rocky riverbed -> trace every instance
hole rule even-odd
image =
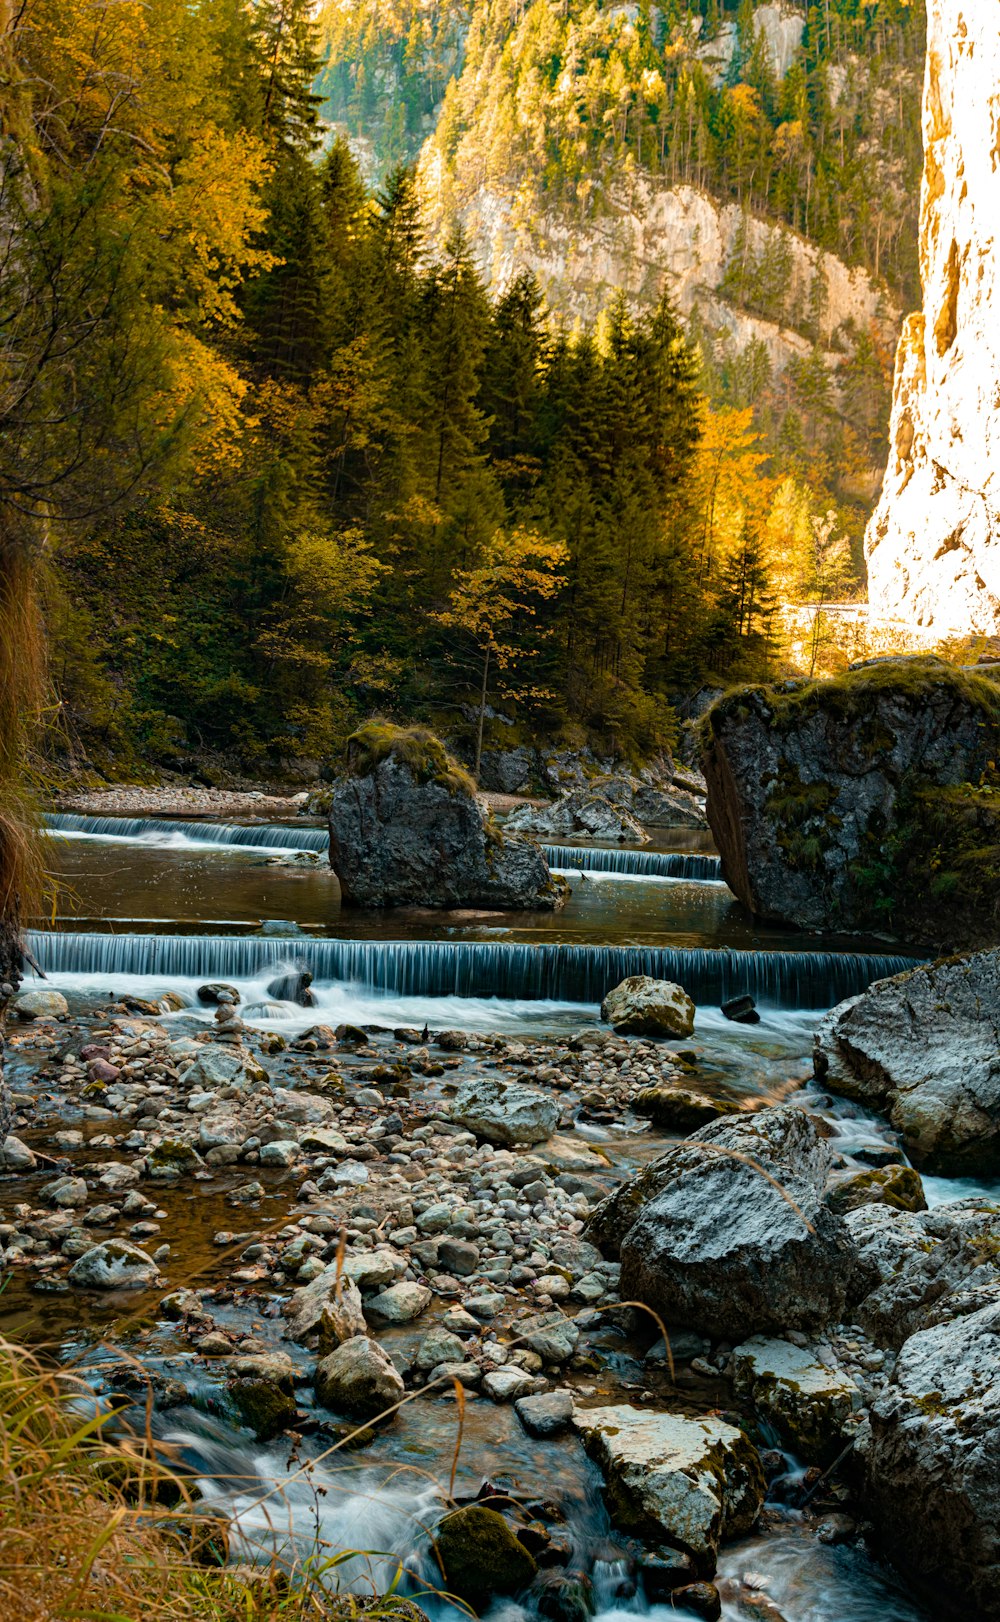
[[[205,986],[208,1029],[167,998],[158,1005],[109,998],[69,1007],[56,991],[27,992],[7,1045],[15,1114],[0,1186],[5,1321],[23,1335],[75,1343],[101,1386],[138,1399],[151,1378],[160,1416],[197,1404],[224,1418],[228,1434],[305,1449],[350,1446],[352,1460],[384,1461],[445,1427],[452,1446],[457,1382],[467,1406],[462,1481],[502,1523],[459,1522],[447,1578],[473,1601],[527,1585],[546,1616],[576,1620],[594,1607],[595,1547],[621,1561],[621,1592],[634,1590],[641,1564],[646,1597],[712,1616],[721,1602],[711,1580],[725,1542],[788,1517],[830,1543],[855,1542],[867,1528],[953,1609],[960,1572],[947,1546],[922,1566],[912,1550],[940,1517],[957,1549],[970,1523],[981,1543],[978,1564],[963,1555],[964,1590],[989,1609],[991,1396],[985,1347],[1000,1300],[1000,1214],[985,1200],[925,1211],[919,1180],[888,1142],[866,1167],[841,1156],[821,1096],[790,1075],[791,1105],[706,1086],[699,1050],[589,1028],[570,1038],[526,1041],[453,1031],[313,1027],[290,1040],[242,1025],[235,987]],[[571,1485],[596,1469],[604,1491],[603,1545],[581,1543]],[[482,1483],[505,1459],[498,1435],[534,1491]],[[747,1606],[748,1594],[725,1564],[721,1603]],[[935,1372],[944,1359],[969,1377],[945,1392]],[[931,1473],[953,1471],[957,1492],[926,1492]],[[115,1358],[115,1346],[140,1355],[148,1373]],[[649,1300],[662,1321],[621,1300]]]

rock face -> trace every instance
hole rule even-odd
[[[923,115],[925,159],[919,245],[924,308],[906,321],[898,349],[889,462],[881,501],[866,534],[870,603],[874,613],[943,635],[952,632],[1000,633],[1000,278],[996,249],[997,222],[1000,217],[1000,172],[996,160],[996,131],[1000,113],[1000,33],[996,4],[949,0],[927,0],[928,43]]]
[[[1000,1520],[1000,1304],[913,1335],[900,1352],[893,1383],[874,1405],[858,1446],[865,1466],[865,1507],[875,1524],[882,1545],[931,1602],[935,1615],[999,1618]]]
[[[563,881],[552,878],[541,852],[532,842],[504,835],[484,814],[475,797],[474,783],[430,733],[370,722],[349,740],[347,776],[333,783],[329,802],[330,856],[346,904],[369,907],[415,905],[435,907],[485,906],[508,909],[552,909],[562,905],[568,893]]]
[[[856,1319],[879,1345],[900,1348],[909,1336],[1000,1301],[1000,1206],[986,1198],[972,1198],[920,1213],[902,1213],[883,1205],[865,1206],[846,1215],[845,1223],[856,1259],[849,1295]]]
[[[709,1124],[656,1161],[599,1206],[586,1233],[610,1254],[621,1253],[621,1297],[647,1302],[670,1324],[726,1339],[740,1339],[751,1333],[814,1328],[836,1319],[843,1308],[851,1263],[843,1222],[822,1203],[831,1154],[809,1116],[788,1106]]]
[[[603,1472],[612,1520],[622,1529],[648,1538],[663,1539],[690,1554],[700,1575],[713,1575],[721,1540],[747,1533],[759,1513],[765,1494],[764,1475],[755,1449],[743,1432],[715,1417],[695,1418],[669,1413],[652,1413],[626,1405],[576,1411],[574,1423]]]
[[[996,950],[943,961],[879,983],[860,996],[843,1003],[826,1018],[816,1038],[815,1069],[825,1086],[886,1114],[901,1135],[910,1158],[926,1170],[945,1175],[996,1175],[1000,1170],[1000,952]]]
[[[545,1141],[554,1133],[559,1119],[559,1107],[550,1096],[516,1083],[508,1083],[489,1077],[474,1077],[460,1085],[450,1111],[451,1119],[487,1141],[499,1146],[532,1145]]]
[[[795,682],[736,690],[714,705],[703,724],[709,819],[721,855],[723,876],[742,902],[760,918],[814,928],[860,930],[886,927],[951,948],[991,943],[1000,927],[998,888],[993,878],[1000,835],[996,797],[968,785],[994,785],[1000,756],[1000,685],[932,658],[877,661],[831,681]]]
[[[672,1037],[689,1037],[694,1031],[695,1005],[681,987],[671,982],[659,981],[647,976],[631,976],[608,993],[601,1005],[601,1018],[612,1025],[618,1033]]]

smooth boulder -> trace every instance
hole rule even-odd
[[[628,977],[607,993],[601,1004],[601,1018],[620,1034],[687,1038],[694,1032],[695,1004],[680,985],[643,975]]]
[[[107,1290],[127,1288],[143,1288],[157,1283],[160,1277],[159,1269],[153,1259],[138,1246],[126,1240],[115,1239],[106,1241],[89,1249],[74,1262],[67,1275],[70,1282],[80,1287]]]
[[[888,1116],[916,1166],[944,1176],[991,1176],[1000,1172],[1000,949],[941,961],[873,985],[867,992],[836,1007],[824,1021],[816,1037],[813,1066],[824,1085]]]
[[[450,908],[477,906],[522,910],[558,908],[569,894],[564,880],[553,878],[537,844],[503,832],[479,806],[473,781],[432,734],[421,728],[405,729],[374,721],[357,731],[348,742],[347,773],[333,783],[329,798],[330,858],[345,904],[363,907],[421,906]]]
[[[402,1379],[388,1355],[378,1343],[364,1335],[349,1340],[318,1362],[315,1375],[315,1388],[318,1401],[327,1408],[344,1412],[358,1419],[371,1420],[387,1414],[405,1395]]]
[[[694,1418],[679,1414],[649,1412],[624,1404],[575,1412],[574,1425],[605,1477],[605,1492],[612,1520],[621,1530],[649,1539],[662,1539],[690,1554],[698,1574],[709,1578],[715,1571],[721,1541],[747,1533],[761,1511],[767,1486],[757,1451],[742,1431],[716,1417]]]
[[[656,1160],[597,1207],[586,1232],[608,1255],[621,1255],[621,1296],[644,1301],[668,1323],[724,1339],[743,1339],[749,1334],[811,1329],[836,1320],[843,1311],[852,1263],[843,1221],[823,1203],[832,1154],[811,1118],[800,1109],[784,1106],[710,1123]]]
[[[559,1122],[559,1106],[550,1096],[515,1082],[507,1083],[491,1077],[475,1077],[461,1083],[449,1111],[450,1119],[488,1142],[500,1147],[529,1146],[543,1142],[552,1136]]]

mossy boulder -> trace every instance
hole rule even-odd
[[[228,1394],[243,1424],[253,1431],[258,1441],[269,1441],[296,1423],[298,1411],[294,1398],[274,1379],[256,1376],[238,1376],[228,1381]]]
[[[921,1179],[916,1171],[906,1166],[891,1166],[857,1173],[840,1182],[828,1193],[827,1202],[832,1209],[842,1214],[865,1205],[880,1203],[900,1211],[915,1212],[926,1210],[927,1206]]]
[[[723,876],[741,901],[761,919],[845,931],[885,930],[944,947],[972,946],[1000,939],[1000,684],[932,657],[880,660],[828,681],[795,681],[738,689],[719,699],[702,722],[703,763],[708,789],[708,817],[722,857]]]
[[[536,1575],[537,1565],[532,1555],[517,1538],[502,1515],[482,1505],[472,1504],[447,1517],[439,1526],[436,1535],[436,1548],[446,1590],[474,1604],[495,1593],[511,1594],[527,1586]]]
[[[814,1348],[800,1347],[780,1338],[754,1337],[734,1349],[728,1367],[735,1397],[750,1402],[762,1420],[776,1431],[783,1444],[809,1463],[828,1464],[837,1456],[856,1424],[862,1401],[860,1390],[844,1371],[820,1361]]]
[[[536,843],[504,833],[479,805],[473,780],[435,737],[424,728],[400,728],[386,722],[370,722],[348,741],[346,774],[333,783],[329,799],[330,858],[346,904],[360,906],[484,907],[519,910],[554,909],[562,905],[569,893],[564,880],[553,877]]]
[[[694,1131],[721,1116],[736,1112],[738,1106],[693,1090],[671,1085],[644,1088],[635,1099],[634,1106],[637,1113],[647,1117],[661,1129],[683,1135]]]

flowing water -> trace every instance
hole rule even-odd
[[[809,1081],[812,1035],[823,1010],[915,960],[903,949],[760,929],[722,885],[718,860],[698,834],[663,835],[656,850],[546,845],[549,864],[570,877],[572,900],[558,915],[342,913],[337,884],[325,863],[326,835],[321,827],[51,816],[50,867],[62,882],[56,920],[32,935],[31,948],[55,985],[81,1004],[97,993],[180,994],[186,1007],[168,1021],[212,1020],[195,995],[206,978],[235,982],[244,998],[247,1023],[291,1033],[317,1022],[565,1035],[597,1022],[601,996],[627,974],[648,973],[682,983],[699,1006],[696,1027],[702,1083],[756,1098]],[[243,1559],[361,1547],[373,1553],[338,1574],[341,1585],[362,1592],[388,1585],[402,1562],[414,1590],[439,1584],[428,1537],[453,1471],[457,1414],[451,1395],[410,1404],[363,1454],[289,1462],[287,1446],[253,1444],[221,1413],[210,1378],[168,1336],[149,1355],[187,1386],[192,1402],[156,1414],[155,1427],[199,1476],[205,1494],[237,1517],[234,1552]],[[577,1446],[528,1439],[510,1408],[472,1403],[454,1485],[456,1498],[473,1497],[485,1476],[526,1497],[559,1497],[572,1547],[572,1569],[586,1572],[599,1622],[667,1621],[679,1612],[644,1602],[632,1554],[610,1527],[596,1469]],[[775,1510],[766,1534],[723,1550],[726,1622],[747,1617],[745,1594],[764,1595],[785,1622],[917,1622],[921,1614],[898,1580],[854,1547],[824,1547],[794,1510]],[[853,1155],[886,1142],[888,1129],[848,1103],[831,1104],[817,1094],[810,1103],[827,1114],[837,1149]],[[191,1259],[223,1219],[220,1195],[189,1188],[162,1192],[162,1201],[191,1201]],[[272,998],[268,985],[288,964],[309,967],[319,1005],[310,1011]],[[616,1138],[588,1129],[622,1167],[639,1166],[659,1149],[653,1137]],[[757,1027],[734,1026],[717,1011],[722,999],[748,992],[764,1016]],[[77,1328],[94,1360],[103,1322],[98,1309]],[[514,1602],[496,1602],[489,1622],[535,1622]],[[927,1180],[931,1202],[960,1197],[967,1185]],[[442,1615],[446,1607],[425,1597],[426,1608]]]

